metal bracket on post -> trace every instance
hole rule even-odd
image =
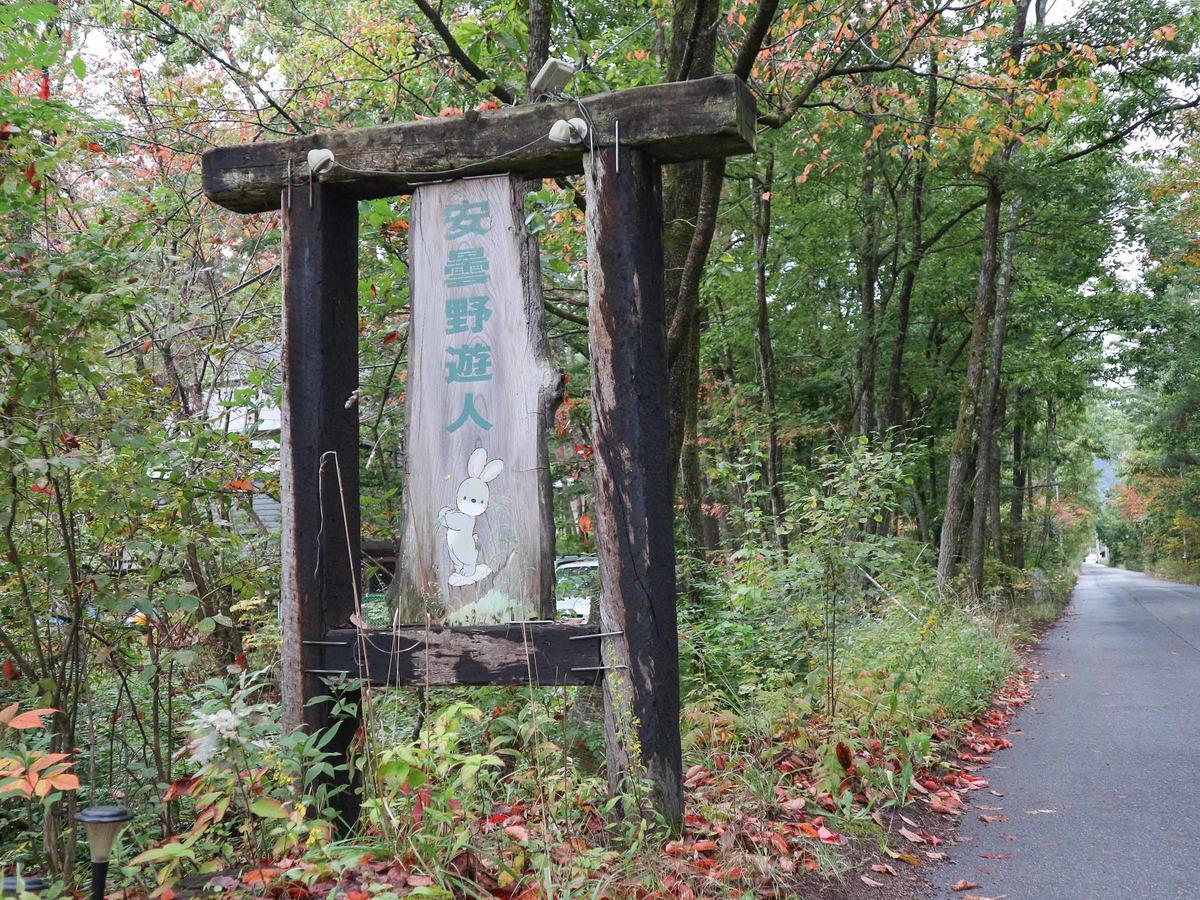
[[[600,632],[572,636],[568,639],[572,641],[598,639],[608,637],[619,636],[625,633],[620,630],[614,630],[616,631]]]

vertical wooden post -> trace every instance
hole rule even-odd
[[[282,514],[282,694],[284,727],[318,731],[332,725],[330,703],[308,705],[309,699],[328,693],[320,678],[321,644],[328,629],[347,625],[355,609],[360,547],[360,517],[358,471],[359,416],[355,394],[358,384],[357,240],[358,236],[357,202],[317,183],[285,189],[282,197],[283,253],[282,371],[283,375],[280,459]],[[335,766],[341,763],[357,724],[346,720],[325,749],[336,753]],[[349,820],[357,814],[357,797],[345,790],[335,799],[335,807]]]
[[[658,163],[642,152],[629,148],[603,148],[586,159],[589,313],[596,496],[596,543],[600,569],[602,631],[621,633],[605,640],[605,727],[610,790],[637,791],[637,779],[648,777],[656,790],[655,805],[673,827],[680,827],[683,815],[672,483],[668,431],[668,378],[663,271],[661,181]]]

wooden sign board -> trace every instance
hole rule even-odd
[[[404,518],[396,587],[400,620],[470,625],[553,618],[553,524],[546,436],[561,379],[548,362],[537,246],[524,227],[521,179],[497,176],[421,186],[414,190],[410,231],[412,296],[406,422]]]

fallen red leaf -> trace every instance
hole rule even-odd
[[[504,828],[504,832],[510,839],[519,843],[527,843],[530,838],[530,834],[527,828],[521,825],[510,825]]]
[[[254,869],[246,872],[241,875],[242,882],[248,886],[262,886],[267,884],[274,880],[280,873],[279,869],[268,867]]]
[[[842,836],[833,832],[824,826],[821,826],[818,830],[818,837],[821,842],[832,844],[839,844],[843,842]]]
[[[963,891],[978,888],[979,884],[962,879],[957,882],[952,886],[952,890],[957,891]]]

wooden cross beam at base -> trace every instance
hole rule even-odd
[[[754,150],[756,107],[746,83],[729,74],[691,81],[648,85],[560,103],[541,103],[404,123],[313,134],[284,140],[213,148],[202,156],[203,191],[211,201],[242,214],[278,210],[282,189],[293,184],[293,200],[307,202],[309,177],[307,154],[312,149],[332,150],[337,165],[320,175],[320,182],[355,200],[409,194],[416,185],[434,180],[503,173],[548,177],[582,173],[584,153],[593,148],[616,144],[618,129],[620,146],[643,150],[659,163],[743,154]],[[588,138],[577,144],[556,144],[547,138],[555,121],[582,116],[590,121]]]
[[[392,629],[331,629],[321,639],[304,642],[317,651],[312,656],[315,666],[308,673],[326,677],[343,675],[377,686],[527,685],[595,685],[606,668],[601,661],[601,639],[600,627],[552,622],[516,622],[498,625],[451,627],[404,626]]]

